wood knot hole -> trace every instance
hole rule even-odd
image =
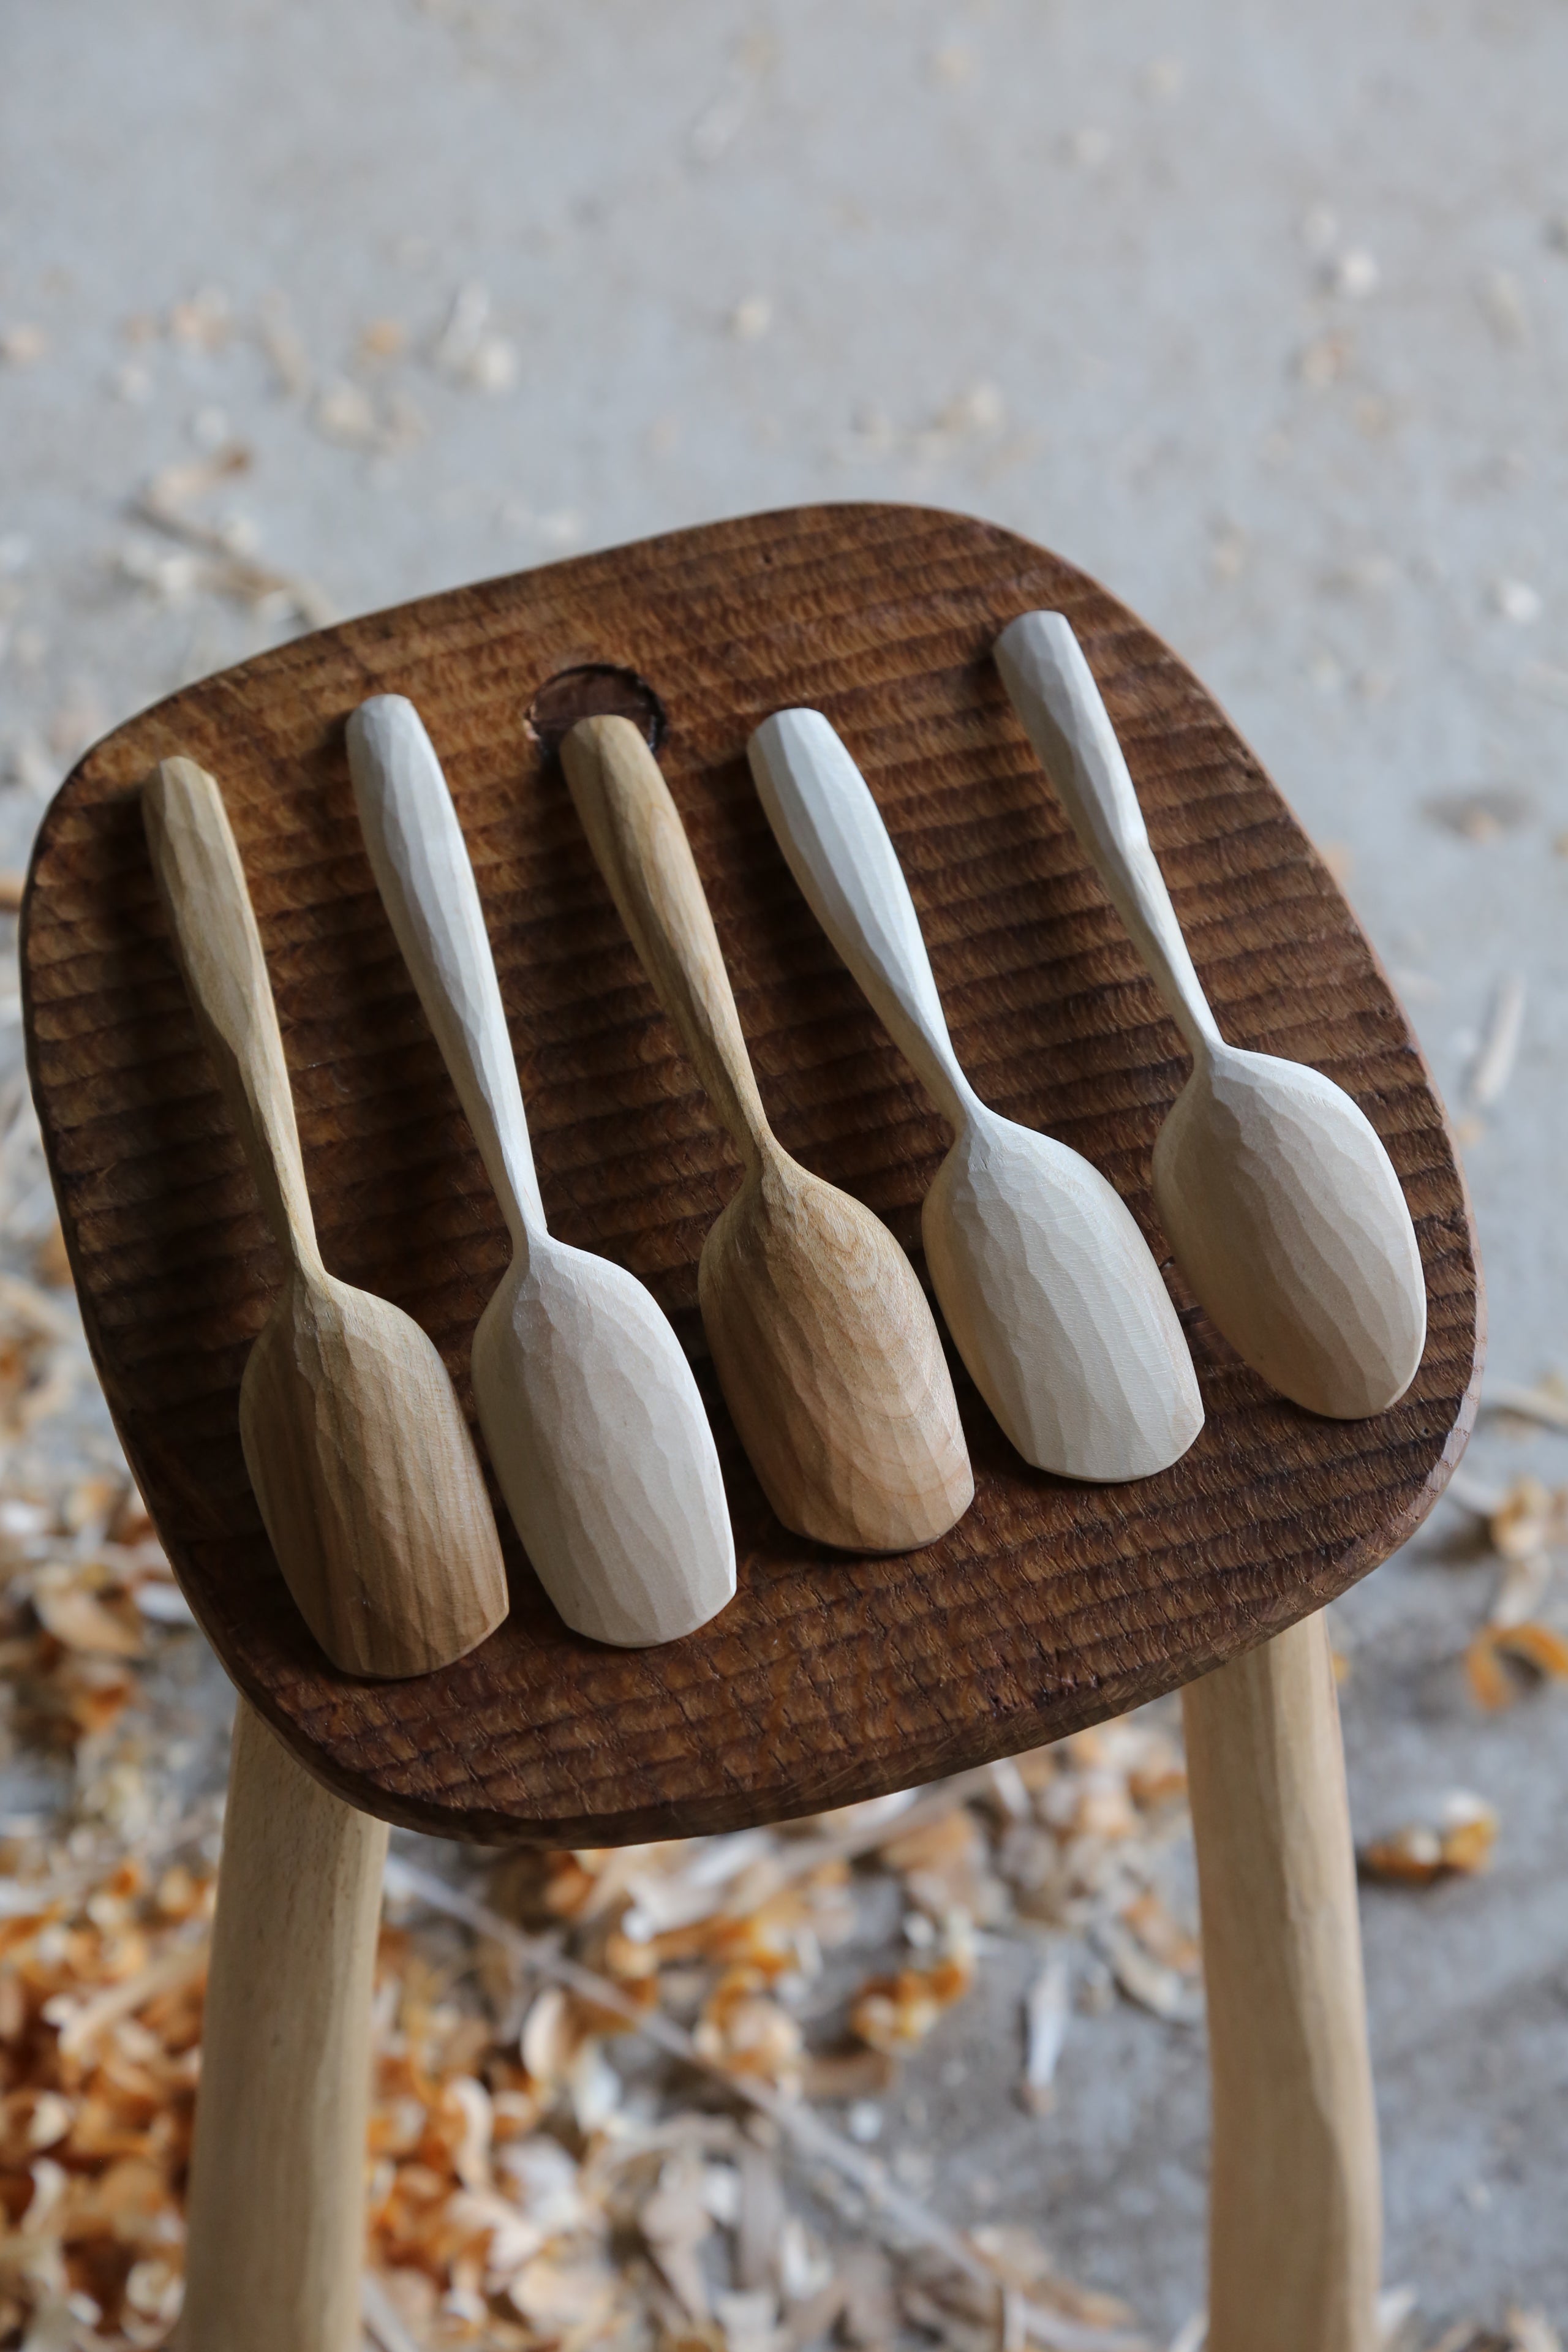
[[[557,673],[538,688],[528,709],[526,725],[548,758],[556,751],[563,737],[583,719],[614,714],[629,719],[638,727],[652,751],[658,751],[668,731],[668,719],[662,701],[651,685],[629,667],[598,663],[575,666]]]

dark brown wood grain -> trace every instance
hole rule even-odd
[[[465,590],[308,636],[178,694],[100,743],[63,787],[41,828],[25,913],[24,978],[34,1087],[95,1360],[135,1471],[195,1611],[238,1685],[326,1783],[392,1821],[463,1838],[600,1843],[721,1829],[844,1802],[1036,1744],[1168,1690],[1331,1599],[1411,1533],[1443,1487],[1473,1414],[1480,1312],[1472,1234],[1452,1144],[1415,1045],[1351,912],[1257,762],[1189,672],[1120,604],[1068,564],[989,525],[918,509],[863,506],[795,510],[688,531]],[[913,1557],[848,1559],[801,1544],[772,1518],[718,1399],[696,1311],[697,1255],[737,1166],[626,942],[577,824],[550,740],[574,688],[541,694],[563,670],[589,669],[597,707],[616,707],[615,668],[652,728],[706,882],[769,1115],[788,1150],[869,1204],[919,1259],[919,1204],[950,1138],[804,907],[761,813],[743,757],[748,730],[782,704],[824,708],[865,769],[910,876],[961,1059],[985,1100],[1086,1152],[1123,1192],[1163,1261],[1148,1192],[1150,1146],[1187,1071],[1178,1039],[1036,766],[987,656],[1000,625],[1047,604],[1068,613],[1104,690],[1198,967],[1227,1038],[1314,1063],[1351,1090],[1385,1139],[1415,1213],[1430,1294],[1430,1339],[1417,1382],[1395,1410],[1366,1423],[1321,1422],[1271,1394],[1229,1355],[1169,1273],[1195,1352],[1209,1416],[1201,1440],[1171,1472],[1131,1486],[1077,1486],[1026,1468],[954,1365],[978,1482],[974,1507],[947,1538]],[[416,700],[446,765],[479,878],[552,1228],[647,1280],[692,1352],[722,1451],[741,1563],[736,1602],[695,1637],[644,1654],[598,1649],[561,1626],[508,1532],[512,1614],[479,1651],[443,1673],[395,1685],[356,1684],[328,1665],[290,1601],[263,1535],[237,1442],[237,1383],[280,1270],[179,981],[147,858],[137,788],[159,757],[184,751],[219,778],[247,871],[283,1026],[321,1244],[334,1273],[397,1301],[431,1332],[465,1395],[470,1331],[507,1261],[502,1223],[376,896],[353,812],[343,721],[364,695],[391,688]]]

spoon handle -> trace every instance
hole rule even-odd
[[[1033,612],[1013,621],[995,642],[994,655],[1005,686],[1076,834],[1149,966],[1163,999],[1194,1057],[1222,1041],[1197,975],[1152,848],[1126,762],[1090,668],[1068,619],[1058,612]]]
[[[868,785],[830,722],[818,710],[797,709],[776,712],[753,732],[748,753],[760,800],[797,884],[836,950],[952,1125],[962,1125],[975,1100],[954,1055],[917,914],[896,852]]]
[[[241,863],[218,787],[213,778],[188,758],[164,760],[142,789],[142,811],[155,874],[189,993],[261,1198],[264,1213],[279,1244],[303,1271],[317,1272],[321,1265],[282,1043],[261,942]]]
[[[524,1247],[529,1230],[545,1231],[545,1220],[530,1143],[521,1087],[479,897],[460,824],[436,751],[414,704],[399,695],[381,695],[360,705],[348,720],[348,751],[358,814],[374,877],[393,929],[479,1147],[516,1248]]]
[[[757,1163],[768,1129],[710,910],[682,821],[658,766],[638,730],[625,718],[610,716],[579,721],[562,743],[563,761],[574,804],[619,913],[663,1007],[680,1033],[705,1089],[750,1169]]]

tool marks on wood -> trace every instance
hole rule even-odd
[[[818,1179],[774,1147],[746,1175],[712,1229],[700,1262],[699,1288],[703,1322],[727,1404],[760,1482],[785,1525],[829,1544],[862,1552],[921,1549],[950,1530],[973,1497],[973,1482],[952,1384],[928,1303],[908,1261],[879,1220],[852,1197]]]

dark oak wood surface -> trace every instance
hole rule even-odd
[[[1114,599],[1063,562],[994,527],[920,509],[852,506],[795,510],[695,530],[459,591],[305,637],[176,695],[100,742],[62,787],[40,832],[25,912],[24,981],[34,1087],[94,1357],[134,1469],[195,1611],[238,1685],[327,1784],[390,1820],[468,1839],[601,1843],[726,1828],[854,1800],[1038,1743],[1170,1689],[1331,1599],[1410,1535],[1444,1486],[1474,1413],[1480,1309],[1472,1235],[1450,1136],[1405,1024],[1345,903],[1254,758],[1189,672]],[[1384,1138],[1415,1213],[1430,1294],[1430,1339],[1415,1386],[1394,1412],[1359,1424],[1321,1422],[1276,1397],[1230,1356],[1167,1267],[1201,1372],[1208,1425],[1176,1468],[1136,1486],[1076,1486],[1026,1468],[954,1365],[978,1481],[974,1507],[948,1538],[913,1557],[845,1559],[792,1539],[770,1514],[717,1397],[696,1311],[697,1255],[737,1167],[624,936],[577,824],[552,744],[579,696],[644,718],[692,835],[769,1113],[787,1150],[871,1205],[919,1260],[919,1205],[950,1138],[818,930],[770,836],[743,759],[748,730],[781,704],[824,708],[863,764],[910,876],[961,1059],[985,1100],[1086,1152],[1118,1185],[1164,1261],[1148,1191],[1150,1147],[1188,1068],[1177,1037],[1035,764],[987,655],[999,626],[1035,605],[1066,610],[1102,684],[1202,977],[1231,1041],[1312,1062],[1351,1090]],[[280,1269],[183,992],[153,882],[136,794],[158,758],[184,751],[220,780],[246,865],[280,1013],[322,1250],[335,1273],[398,1302],[432,1333],[465,1397],[470,1331],[507,1261],[504,1227],[374,888],[350,795],[343,721],[361,698],[388,688],[414,698],[444,760],[479,877],[552,1228],[640,1275],[691,1349],[720,1441],[741,1559],[738,1600],[699,1635],[649,1653],[597,1649],[561,1626],[509,1532],[511,1617],[476,1654],[440,1674],[398,1685],[355,1683],[330,1667],[289,1601],[262,1531],[237,1443],[237,1383]]]

